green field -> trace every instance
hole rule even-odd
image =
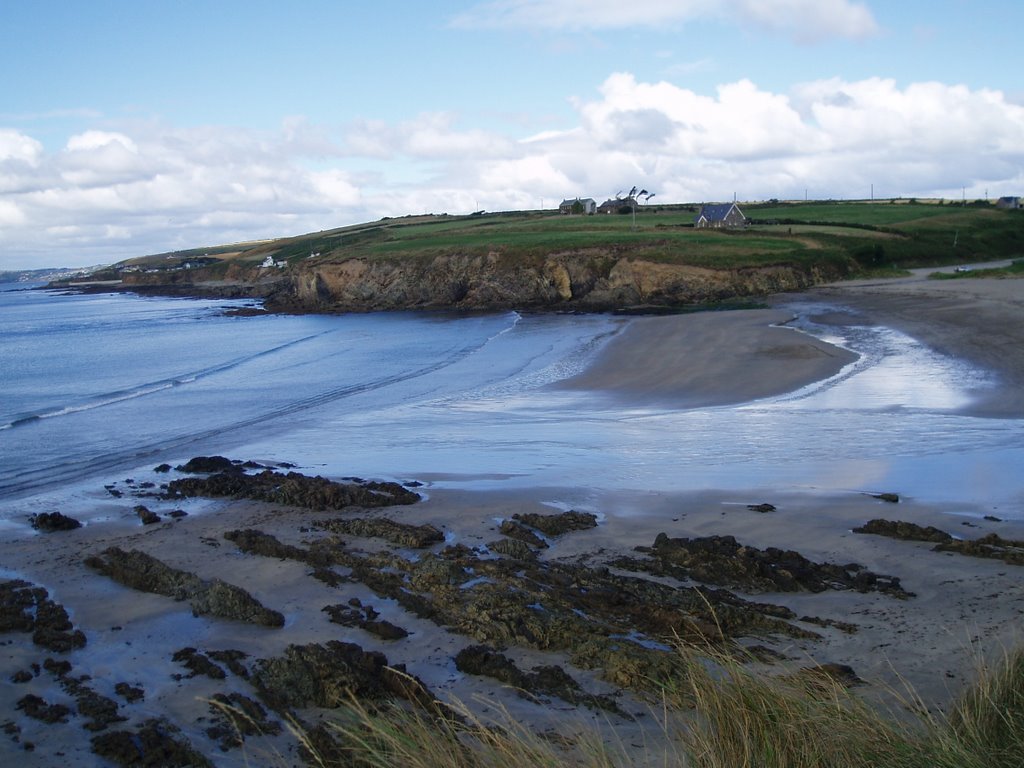
[[[780,264],[830,263],[851,274],[1024,256],[1024,212],[999,210],[985,203],[967,205],[899,200],[760,204],[740,204],[751,223],[743,230],[717,231],[693,228],[696,205],[641,206],[633,215],[564,216],[550,211],[534,211],[476,214],[468,216],[428,215],[392,218],[279,240],[197,249],[131,261],[136,264],[151,259],[184,259],[207,255],[248,265],[260,263],[268,256],[294,265],[312,258],[326,263],[351,259],[432,259],[444,255],[494,256],[506,261],[536,262],[551,254],[577,253],[618,259],[624,257],[709,268],[730,269]]]

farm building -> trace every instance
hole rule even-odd
[[[997,208],[1006,209],[1019,209],[1022,207],[1021,202],[1021,198],[1017,196],[1007,196],[1005,197],[1001,197],[997,200],[996,205]]]
[[[728,203],[724,204],[710,204],[702,205],[700,211],[694,221],[694,226],[698,228],[731,228],[744,226],[747,221],[746,217],[735,203]]]
[[[596,212],[600,214],[627,213],[632,210],[632,206],[634,202],[633,198],[621,198],[617,197],[613,199],[608,199],[598,206]]]
[[[594,214],[597,208],[595,199],[589,198],[582,199],[578,197],[574,199],[567,199],[562,201],[559,206],[559,213],[564,214]]]

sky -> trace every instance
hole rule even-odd
[[[364,3],[316,0],[0,0],[0,270],[95,265],[152,253],[297,234],[408,214],[555,208],[563,198],[591,197],[600,202],[635,185],[656,193],[652,203],[910,197],[974,198],[1024,194],[1024,84],[1019,41],[1024,5],[1017,0],[664,0],[456,0]]]

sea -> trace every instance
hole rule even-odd
[[[965,416],[964,407],[996,382],[984,371],[940,355],[891,328],[820,326],[813,319],[834,308],[797,298],[789,306],[795,328],[856,352],[859,359],[828,380],[776,397],[735,405],[679,410],[618,404],[603,396],[550,386],[583,370],[629,318],[602,314],[448,313],[381,313],[334,315],[233,314],[253,302],[104,294],[72,294],[17,285],[0,286],[0,533],[23,530],[30,514],[57,510],[84,520],[102,519],[119,484],[167,481],[154,467],[212,454],[267,463],[290,463],[306,474],[419,482],[428,495],[432,489],[576,488],[578,506],[611,491],[657,494],[725,488],[754,499],[759,490],[853,493],[891,492],[967,514],[1024,519],[1024,431],[1021,420]]]

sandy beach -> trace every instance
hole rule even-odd
[[[110,479],[123,497],[97,492],[97,513],[107,519],[70,531],[10,535],[0,541],[3,575],[43,587],[85,637],[85,646],[54,652],[14,625],[0,633],[0,761],[8,765],[106,765],[94,752],[93,738],[153,721],[217,765],[300,764],[299,751],[287,730],[246,736],[242,745],[224,739],[213,696],[237,694],[260,704],[268,721],[283,722],[281,703],[260,682],[270,660],[287,656],[289,647],[342,641],[385,654],[388,666],[403,665],[439,702],[463,701],[486,720],[503,710],[533,730],[569,736],[596,728],[608,744],[629,743],[636,761],[656,763],[663,755],[655,695],[608,660],[583,664],[593,650],[545,625],[545,637],[531,623],[538,597],[526,597],[527,617],[508,617],[509,605],[458,603],[482,583],[527,590],[520,569],[569,607],[561,624],[582,613],[613,628],[601,640],[621,638],[612,585],[639,578],[678,592],[703,582],[671,568],[669,540],[730,536],[749,549],[795,551],[810,563],[839,565],[851,584],[786,590],[726,579],[707,586],[730,592],[737,630],[717,639],[741,647],[765,647],[769,673],[828,663],[851,666],[866,697],[880,700],[909,684],[927,706],[940,711],[974,678],[978,661],[1020,644],[1024,595],[1021,565],[932,549],[936,544],[852,532],[876,517],[933,527],[970,541],[992,533],[1008,541],[1024,540],[1022,509],[1002,520],[978,507],[888,501],[863,493],[709,490],[699,492],[607,491],[596,497],[572,485],[502,492],[412,487],[425,498],[413,505],[318,512],[265,500],[185,502],[157,497],[155,485],[184,474]],[[839,373],[856,355],[785,327],[787,312],[770,309],[631,319],[586,372],[558,385],[628,404],[677,408],[725,405],[786,393]],[[822,287],[811,293],[840,309],[821,323],[889,325],[944,354],[969,361],[997,375],[999,386],[970,407],[977,416],[1024,418],[1024,280],[931,281],[916,276],[899,280],[849,283]],[[206,583],[218,579],[243,588],[261,604],[283,615],[283,626],[263,626],[194,612],[190,601],[125,587],[84,562],[113,548],[143,552]],[[454,660],[467,646],[489,644],[524,670],[559,664],[589,696],[572,702],[549,691],[525,698],[497,678],[463,672]],[[341,534],[321,527],[329,519],[392,520],[440,532],[441,540],[418,549],[344,527]],[[657,591],[643,610],[673,615],[641,629],[643,649],[662,653],[671,628],[711,634],[706,617],[692,617]],[[395,639],[329,620],[328,606],[347,606],[362,618],[387,621],[409,633]],[[594,523],[546,534],[531,513],[548,519],[585,501]],[[286,546],[271,556],[245,551],[226,532],[256,530]],[[90,729],[81,687],[113,703],[118,719]],[[308,727],[332,717],[334,710],[313,698],[290,706]],[[68,710],[53,722],[25,714],[27,695]],[[362,565],[405,577],[403,592],[359,576]],[[495,557],[495,541],[526,541],[525,525],[535,544]],[[434,599],[433,614],[404,601],[406,592]],[[160,520],[143,526],[135,506],[142,503]],[[491,571],[489,563],[520,558],[508,571]],[[523,641],[503,644],[490,622]],[[456,606],[449,614],[439,601],[442,594]],[[502,528],[518,514],[525,523]],[[221,672],[196,662],[197,653]]]

